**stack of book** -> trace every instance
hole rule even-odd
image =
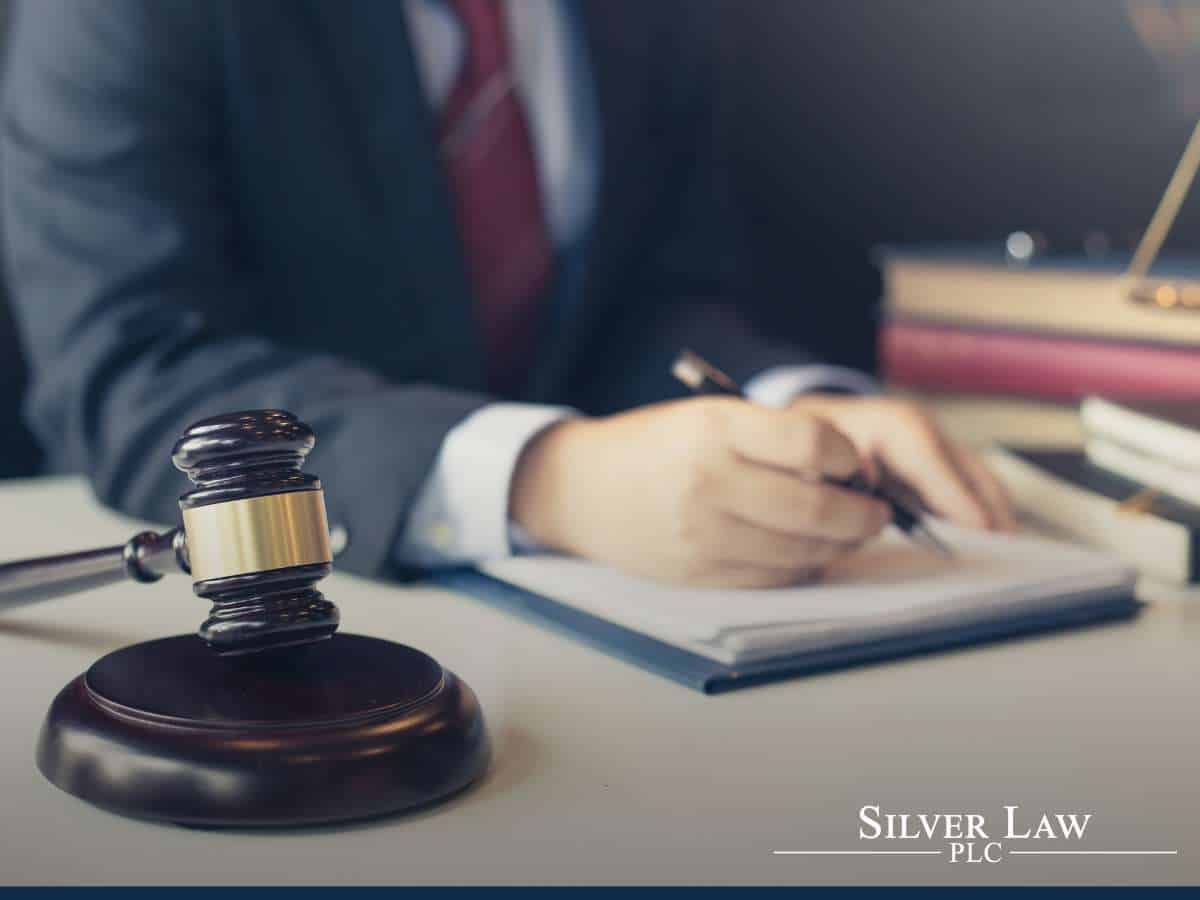
[[[1082,450],[997,449],[990,452],[989,462],[1007,486],[1017,506],[1028,515],[1060,531],[1107,548],[1151,574],[1180,583],[1200,581],[1200,403],[1157,402],[1149,403],[1118,402],[1090,397],[1079,408],[1087,440]]]
[[[923,390],[1075,401],[1091,394],[1127,399],[1200,399],[1200,262],[1162,261],[1153,271],[1173,280],[1152,303],[1133,303],[1122,275],[1128,260],[1112,255],[1103,259],[1044,257],[1016,267],[1006,260],[1003,248],[919,247],[882,250],[878,256],[884,279],[884,318],[880,332],[881,371],[888,383]]]

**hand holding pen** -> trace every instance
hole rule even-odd
[[[881,398],[807,398],[781,410],[719,395],[658,403],[607,416],[575,416],[554,423],[524,445],[509,485],[509,518],[541,545],[659,581],[706,587],[767,587],[792,585],[818,576],[830,562],[880,533],[895,517],[890,505],[877,498],[821,479],[848,479],[861,468],[867,442],[880,440],[882,447],[869,446],[871,458],[880,460],[957,523],[988,525],[966,483],[944,473],[942,458],[913,451],[925,431],[902,404]]]
[[[826,478],[831,484],[882,500],[890,506],[894,524],[916,542],[945,558],[952,558],[953,554],[949,547],[937,537],[924,520],[924,511],[911,502],[892,493],[881,486],[874,484],[860,471],[846,478]],[[680,353],[672,367],[672,374],[696,394],[716,394],[745,398],[745,393],[733,379],[690,350],[685,349]]]

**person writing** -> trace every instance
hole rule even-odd
[[[102,501],[145,518],[174,521],[180,484],[168,461],[171,442],[189,422],[239,408],[284,407],[313,425],[321,438],[309,466],[326,480],[330,518],[349,534],[339,567],[380,578],[500,556],[534,545],[572,552],[655,578],[693,584],[771,586],[814,577],[829,560],[877,534],[889,519],[886,505],[819,479],[886,465],[940,514],[977,528],[1010,528],[1013,516],[1000,488],[975,457],[950,442],[918,407],[889,398],[828,393],[870,389],[865,376],[819,364],[819,346],[800,348],[755,332],[732,286],[737,242],[723,182],[715,99],[713,4],[611,0],[287,0],[36,0],[18,5],[7,66],[3,164],[7,273],[32,368],[28,415],[56,470],[85,471]],[[756,404],[728,398],[683,398],[667,372],[675,350],[690,345],[745,383]]]

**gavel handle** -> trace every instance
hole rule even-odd
[[[182,529],[176,528],[162,534],[147,531],[136,535],[125,544],[106,548],[25,560],[0,565],[0,610],[130,580],[145,582],[157,581],[166,572],[176,570],[189,571],[186,544]]]

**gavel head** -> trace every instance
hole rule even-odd
[[[187,475],[196,488],[180,497],[188,555],[196,594],[214,602],[209,618],[201,625],[199,633],[217,653],[232,655],[328,639],[338,627],[339,616],[336,606],[315,589],[316,583],[330,572],[332,556],[321,480],[300,470],[305,457],[315,444],[312,429],[289,413],[277,410],[254,410],[218,416],[191,425],[173,448],[173,464]]]

